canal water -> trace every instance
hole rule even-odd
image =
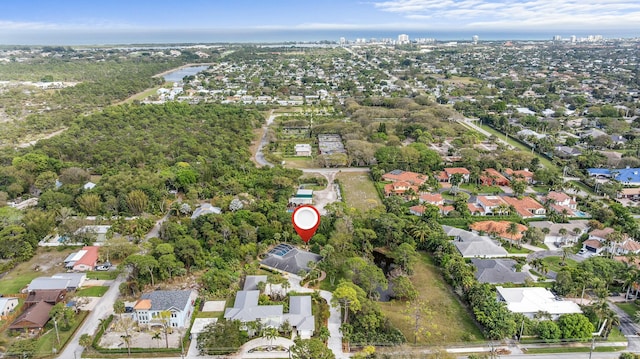
[[[189,76],[194,75],[200,72],[208,69],[210,67],[207,65],[200,66],[195,66],[183,68],[173,71],[168,73],[163,76],[165,81],[172,82],[180,82],[185,76]]]

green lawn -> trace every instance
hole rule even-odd
[[[45,276],[50,276],[65,269],[60,264],[70,253],[78,249],[61,247],[57,248],[41,248],[37,249],[36,253],[29,261],[20,263],[13,267],[0,281],[0,294],[16,294],[36,277]]]
[[[66,343],[73,335],[75,331],[85,319],[89,312],[81,311],[78,315],[74,317],[75,321],[72,326],[70,330],[66,331],[59,331],[59,334],[61,346],[58,346],[58,343],[55,330],[53,328],[41,336],[37,339],[36,350],[36,356],[42,357],[50,355],[54,346],[61,351],[61,347],[63,347]],[[48,326],[51,324],[47,324],[47,328]]]
[[[110,270],[108,271],[94,271],[87,273],[87,279],[112,280],[115,279],[118,275],[120,272],[117,270],[114,271]]]
[[[532,253],[532,251],[523,247],[519,248],[516,246],[509,246],[508,244],[504,244],[503,247],[508,253],[513,254],[525,254]]]
[[[382,204],[373,182],[369,177],[368,173],[340,172],[336,177],[340,182],[342,186],[343,198],[348,207],[354,208],[364,212],[368,210],[382,205]]]
[[[419,337],[418,344],[425,345],[439,345],[449,342],[456,342],[482,340],[483,336],[469,313],[454,296],[449,287],[444,281],[441,274],[428,255],[423,254],[415,267],[414,274],[411,279],[419,293],[419,300],[425,303],[431,310],[431,315],[425,329],[429,331],[432,335]],[[388,317],[392,324],[403,332],[409,342],[413,342],[413,324],[407,318],[405,303],[391,302],[379,303],[383,313]]]
[[[640,307],[637,305],[632,301],[628,302],[624,302],[614,303],[622,310],[633,318],[635,317],[636,312],[640,310]]]
[[[108,286],[93,286],[95,287],[90,287],[82,289],[76,292],[76,296],[81,297],[102,297],[106,292],[109,288]]]
[[[562,261],[562,257],[558,256],[553,256],[549,257],[543,258],[543,260],[547,265],[549,270],[551,270],[555,272],[559,272],[561,270],[566,266],[571,268],[575,268],[577,266],[577,262],[569,258],[566,259],[565,266],[561,265]]]
[[[502,189],[497,186],[485,186],[483,185],[477,186],[474,184],[465,183],[460,186],[460,188],[464,189],[473,193],[482,194],[499,194],[504,192]]]
[[[223,312],[199,312],[196,314],[196,318],[219,318],[225,313]]]

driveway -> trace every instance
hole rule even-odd
[[[93,335],[98,327],[99,323],[99,320],[107,317],[113,313],[113,305],[118,297],[120,284],[124,282],[127,275],[127,273],[122,273],[113,282],[108,290],[100,299],[95,306],[94,310],[92,310],[83,323],[58,357],[58,358],[63,359],[80,358],[84,349],[83,347],[79,345],[79,339],[82,334],[86,334]]]

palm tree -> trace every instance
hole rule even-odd
[[[581,235],[582,231],[580,228],[576,227],[574,229],[573,227],[572,234],[573,234],[575,238],[575,242],[579,241],[578,240],[578,237]]]
[[[563,247],[562,250],[562,265],[566,265],[566,257],[568,256],[570,249],[569,247]]]
[[[158,344],[158,348],[160,348],[160,344],[159,342],[162,338],[161,333],[160,331],[155,331],[152,337],[153,340],[158,340]]]
[[[510,222],[506,232],[510,235],[511,239],[510,244],[510,248],[512,243],[515,239],[515,237],[518,233],[519,235],[520,230],[518,227],[517,223],[513,222]]]
[[[563,245],[564,244],[566,244],[566,236],[568,232],[566,228],[560,228],[559,231],[560,236],[561,235]]]
[[[267,327],[262,330],[262,337],[269,341],[269,345],[268,350],[271,350],[273,345],[273,341],[278,335],[278,331],[276,328],[272,327]]]

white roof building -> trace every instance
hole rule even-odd
[[[537,313],[542,312],[549,313],[554,320],[564,314],[583,313],[579,305],[573,302],[559,299],[552,293],[548,289],[539,287],[507,288],[496,286],[498,300],[506,303],[509,310],[515,313],[521,313],[529,318],[533,318]]]

